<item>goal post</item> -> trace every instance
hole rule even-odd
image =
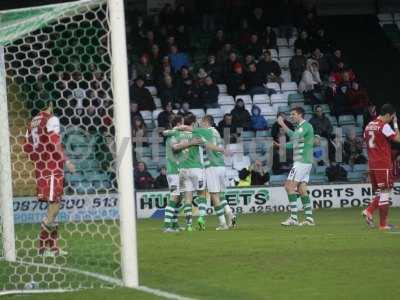
[[[116,136],[117,162],[119,190],[121,246],[122,244],[121,255],[122,275],[125,286],[130,287],[139,287],[138,274],[137,249],[135,199],[134,195],[133,176],[132,142],[130,120],[128,76],[125,26],[124,7],[123,0],[108,0],[109,6],[111,29],[113,91],[114,95]]]
[[[10,133],[8,123],[8,107],[7,98],[6,81],[5,76],[6,76],[4,60],[4,48],[0,46],[0,119],[4,123],[0,127],[0,188],[0,214],[2,230],[1,230],[3,242],[3,251],[5,260],[11,262],[15,262],[16,258],[15,244],[14,221],[13,204],[12,181],[11,153],[10,144]]]
[[[10,126],[0,126],[0,295],[23,290],[27,292],[74,290],[87,288],[124,286],[134,288],[139,288],[136,225],[136,214],[131,133],[127,58],[124,7],[123,0],[83,0],[58,4],[0,12],[0,120]],[[60,119],[63,143],[66,153],[77,169],[75,173],[65,172],[64,195],[58,217],[59,245],[67,254],[54,257],[39,256],[38,246],[40,223],[47,210],[47,204],[36,200],[35,166],[22,150],[26,130],[31,119],[43,108],[43,103],[50,99],[56,102],[54,114]]]

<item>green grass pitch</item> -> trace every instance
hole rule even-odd
[[[160,229],[162,225],[160,220],[141,220],[138,224],[140,279],[142,285],[197,299],[249,299],[253,300],[264,299],[381,299],[400,299],[400,232],[389,233],[368,229],[360,217],[360,209],[316,211],[317,226],[313,228],[283,228],[279,224],[287,215],[283,214],[248,215],[239,216],[239,229],[223,232],[216,232],[214,228],[217,222],[216,217],[208,218],[207,232],[168,234],[162,233]],[[1,299],[73,300],[78,299],[161,299],[154,296],[131,290],[118,288],[114,290],[106,289],[98,289],[60,295],[8,296]],[[391,209],[390,219],[393,224],[400,224],[400,209]]]

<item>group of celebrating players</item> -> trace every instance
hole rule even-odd
[[[179,210],[183,207],[185,218],[185,230],[193,231],[192,214],[193,192],[197,194],[196,202],[199,209],[198,226],[200,230],[205,230],[207,209],[206,189],[209,194],[219,221],[218,230],[226,230],[236,226],[236,218],[224,197],[219,197],[225,190],[225,155],[229,155],[225,149],[223,141],[217,130],[213,127],[214,123],[213,117],[209,115],[204,116],[198,125],[195,115],[189,115],[184,118],[178,115],[172,118],[172,129],[164,131],[166,142],[167,176],[171,195],[165,210],[164,232],[174,232],[182,230],[177,222]],[[60,255],[67,255],[66,251],[61,250],[58,244],[58,226],[56,221],[64,188],[64,166],[71,172],[75,172],[75,167],[65,154],[62,145],[59,120],[53,113],[53,102],[49,101],[44,110],[32,119],[28,127],[24,149],[35,166],[38,200],[49,203],[47,215],[42,222],[39,237],[39,255],[54,257]],[[391,148],[391,142],[400,142],[400,137],[395,108],[389,104],[384,104],[381,109],[380,115],[366,126],[364,136],[368,151],[370,180],[374,196],[368,207],[362,213],[368,226],[374,228],[373,213],[378,208],[380,217],[379,230],[390,230],[394,227],[388,224],[388,214],[390,203],[390,194],[393,187]],[[286,126],[282,118],[278,118],[278,123],[290,137],[290,142],[283,145],[275,143],[276,147],[293,148],[294,162],[285,184],[290,206],[290,217],[280,224],[286,226],[315,226],[312,207],[307,187],[312,166],[314,139],[313,127],[304,118],[304,108],[296,107],[291,110],[292,121],[298,126],[292,131]],[[303,221],[299,223],[297,199],[300,195],[305,217]]]

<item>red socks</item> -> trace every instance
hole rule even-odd
[[[379,206],[380,223],[380,227],[383,227],[387,225],[387,219],[389,210],[389,206],[388,204],[384,204],[386,205]]]
[[[380,197],[378,195],[374,197],[370,203],[367,209],[368,212],[372,215],[373,215],[374,211],[378,208],[379,204]]]
[[[57,252],[59,250],[58,243],[58,226],[55,226],[51,227],[46,224],[43,221],[41,224],[41,229],[39,239],[39,254],[43,254],[47,247],[49,250]]]

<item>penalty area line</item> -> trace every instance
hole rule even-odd
[[[83,271],[78,269],[47,264],[39,263],[29,262],[18,260],[13,263],[25,264],[26,265],[39,267],[46,268],[54,270],[61,270],[75,273],[83,275],[97,279],[123,288],[123,284],[122,280],[101,274],[87,271]],[[0,291],[0,296],[10,295],[17,294],[29,294],[52,293],[60,293],[81,291],[86,289],[32,289],[30,290],[18,290]],[[177,300],[195,300],[194,298],[190,298],[182,296],[172,293],[144,286],[140,286],[132,289],[155,295],[166,299]],[[5,260],[2,256],[0,260]]]

